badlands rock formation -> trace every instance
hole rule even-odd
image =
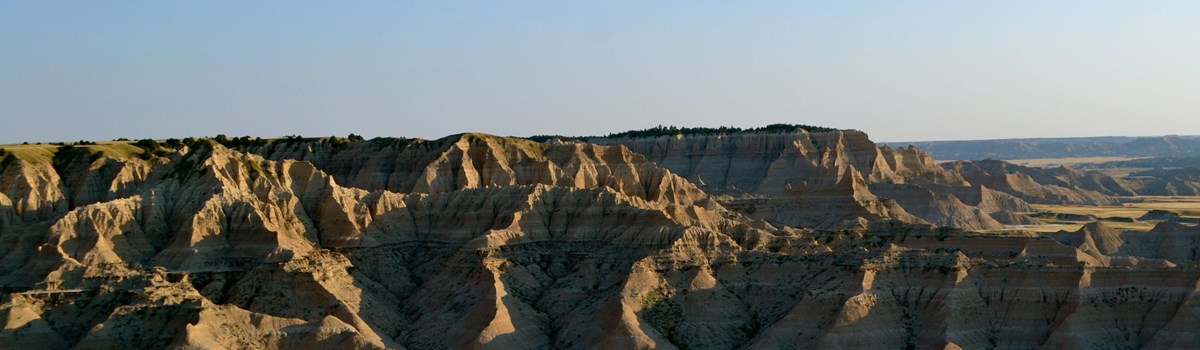
[[[917,149],[878,148],[858,131],[811,133],[801,131],[615,140],[555,144],[469,133],[436,140],[379,139],[346,143],[304,139],[231,149],[206,139],[164,152],[133,157],[100,151],[63,153],[50,162],[11,156],[3,160],[0,181],[0,348],[330,348],[391,349],[770,348],[1200,348],[1200,282],[1194,226],[1169,222],[1140,238],[1095,225],[1047,236],[1021,232],[979,233],[948,225],[976,228],[1014,219],[1029,204],[1001,189],[974,183],[954,171],[939,167]]]
[[[995,160],[957,161],[944,164],[947,169],[962,174],[966,180],[991,186],[1032,202],[1051,204],[1073,204],[1104,205],[1116,203],[1110,196],[1200,196],[1200,170],[1189,164],[1183,167],[1162,166],[1170,162],[1155,163],[1143,160],[1113,163],[1118,164],[1126,163],[1131,166],[1160,166],[1156,169],[1141,170],[1122,177],[1107,174],[1102,171],[1062,167],[1052,168],[1038,168],[1022,166]]]
[[[861,227],[866,221],[892,219],[905,222],[972,229],[1000,229],[1007,225],[1035,223],[1032,219],[1012,213],[1034,211],[1025,200],[990,189],[990,185],[968,181],[955,169],[943,169],[927,154],[913,147],[896,148],[876,146],[864,132],[849,130],[810,133],[804,130],[782,133],[743,133],[716,135],[663,136],[646,138],[592,139],[595,143],[624,145],[654,162],[683,176],[714,194],[726,194],[733,197],[725,200],[727,206],[774,223],[791,226],[833,228]]]
[[[1109,183],[1100,179],[1111,179],[1093,171],[1086,174],[1066,168],[1049,169],[1031,168],[995,160],[959,161],[946,164],[944,168],[961,174],[968,181],[1002,191],[1026,200],[1041,203],[1066,204],[1088,204],[1092,205],[1115,204],[1116,200],[1107,195],[1132,195],[1133,191],[1117,183]]]

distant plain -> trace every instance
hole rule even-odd
[[[1123,204],[1112,206],[1070,205],[1059,205],[1033,204],[1032,206],[1041,212],[1057,214],[1064,214],[1085,215],[1097,218],[1096,220],[1086,221],[1065,220],[1039,217],[1047,225],[1037,225],[1023,226],[1018,228],[1042,232],[1055,232],[1060,230],[1075,231],[1085,224],[1092,221],[1100,221],[1110,227],[1140,231],[1150,231],[1160,220],[1136,220],[1151,210],[1165,210],[1174,212],[1183,217],[1200,217],[1200,197],[1190,196],[1136,196],[1134,197],[1120,197]],[[1125,221],[1132,218],[1133,222]]]

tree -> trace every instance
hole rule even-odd
[[[142,139],[137,141],[134,145],[141,148],[151,151],[161,148],[160,144],[156,140],[150,139]]]

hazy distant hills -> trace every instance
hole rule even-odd
[[[1073,138],[1046,138],[946,141],[902,142],[885,142],[888,146],[897,147],[914,145],[930,153],[935,159],[942,160],[1021,159],[1112,156],[1140,157],[1193,155],[1200,154],[1200,136],[1185,136],[1170,135],[1154,137],[1095,137]]]

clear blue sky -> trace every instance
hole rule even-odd
[[[317,2],[295,1],[0,1],[0,142],[227,135],[342,135],[436,137],[469,130],[503,135],[558,134],[599,134],[658,125],[705,126],[757,126],[775,122],[802,123],[864,130],[880,141],[1103,135],[1200,134],[1200,1],[781,1],[777,2],[387,1]]]

